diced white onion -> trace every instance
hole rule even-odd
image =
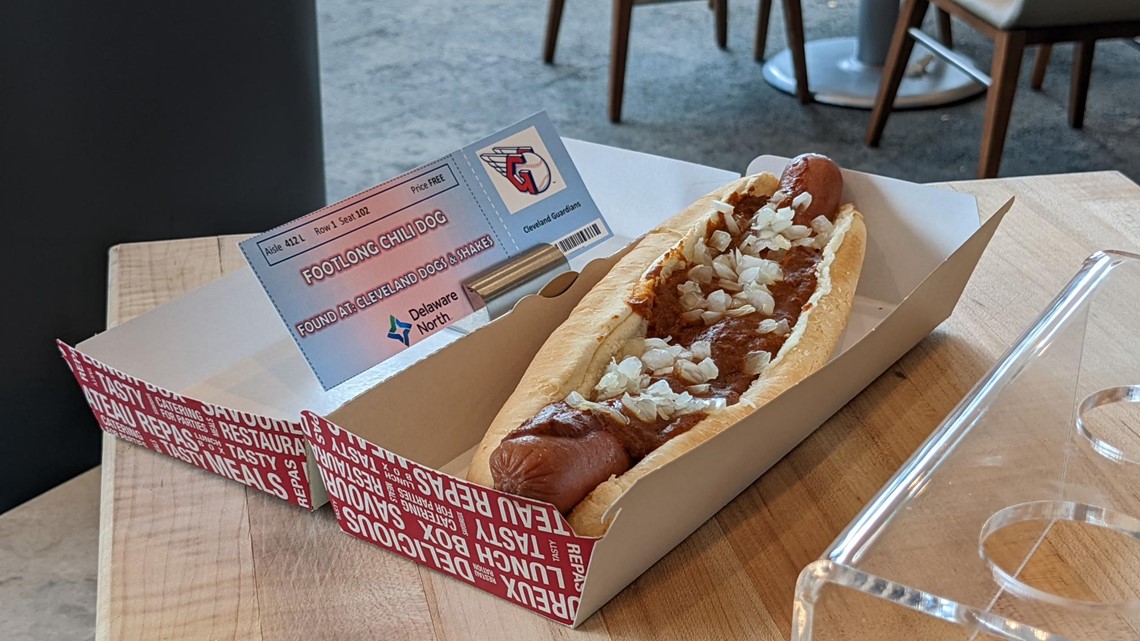
[[[773,333],[779,336],[786,334],[789,330],[789,324],[787,319],[781,319],[777,321],[771,318],[767,318],[760,322],[756,330],[757,334],[762,334]]]
[[[690,385],[687,389],[690,393],[695,394],[705,394],[709,392],[711,387],[708,383]]]
[[[705,399],[695,398],[682,406],[675,407],[675,416],[681,416],[696,413],[704,410],[706,401],[712,399]]]
[[[811,221],[811,228],[818,234],[830,234],[834,229],[834,225],[826,216],[820,215]]]
[[[736,280],[735,260],[733,254],[722,254],[712,261],[712,267],[715,273],[718,277],[730,280]]]
[[[644,422],[651,422],[657,417],[657,409],[653,399],[643,396],[632,397],[627,393],[622,396],[621,401],[622,405],[628,409],[635,417]]]
[[[743,285],[735,280],[728,280],[723,278],[718,281],[718,286],[725,291],[731,293],[736,293],[743,290]]]
[[[761,270],[760,282],[766,284],[771,284],[783,280],[783,273],[779,263],[774,260],[766,260]]]
[[[705,399],[703,409],[705,412],[712,413],[722,410],[727,406],[727,400],[721,397],[713,397],[715,398]]]
[[[634,379],[640,376],[643,370],[642,363],[638,357],[631,356],[622,360],[617,366],[618,372],[630,379]]]
[[[707,302],[700,294],[686,293],[678,300],[683,310],[703,309],[707,306]]]
[[[635,356],[628,356],[619,364],[612,359],[605,372],[596,385],[594,389],[597,393],[597,398],[604,399],[616,397],[626,391],[636,391],[639,385],[643,368],[641,360]]]
[[[803,192],[795,197],[792,202],[792,207],[795,209],[805,208],[810,207],[812,200],[811,194],[807,192]]]
[[[762,230],[767,228],[775,218],[776,212],[774,208],[769,204],[759,210],[753,219],[751,227],[754,230]]]
[[[678,373],[682,379],[692,384],[698,384],[703,383],[709,380],[704,374],[701,368],[697,364],[690,361],[681,360],[676,363]]]
[[[740,229],[738,224],[731,212],[723,212],[723,218],[727,231],[734,236],[740,234]]]
[[[704,340],[693,341],[690,349],[694,358],[700,360],[710,358],[712,354],[711,349],[711,342]]]
[[[711,236],[708,241],[708,245],[720,252],[726,251],[731,242],[731,235],[727,232],[723,230],[716,230]]]
[[[747,304],[731,309],[725,313],[730,317],[742,317],[756,312],[757,310],[752,306]]]
[[[702,309],[695,309],[682,313],[680,316],[681,320],[687,323],[694,323],[697,321],[702,319],[706,311]]]
[[[698,366],[707,379],[704,380],[710,380],[714,379],[719,375],[719,371],[714,361],[710,358],[706,358],[699,362]],[[697,381],[701,383],[706,381]]]
[[[747,289],[740,294],[751,305],[757,310],[767,315],[773,314],[775,300],[770,293],[763,287],[755,287]]]
[[[725,312],[728,308],[731,301],[731,296],[722,289],[719,289],[710,293],[707,298],[708,304],[708,309],[713,312]]]
[[[655,337],[643,339],[644,350],[657,349],[668,349],[669,346],[667,340]]]
[[[747,255],[742,254],[736,258],[736,266],[738,273],[751,268],[759,268],[770,262],[755,256]]]
[[[692,258],[693,262],[704,264],[710,264],[712,261],[712,256],[709,251],[706,243],[704,237],[699,237],[695,243],[693,249]]]
[[[714,199],[710,202],[714,209],[724,214],[732,214],[734,211],[734,206],[719,200]]]
[[[607,405],[585,401],[582,409],[601,413],[609,416],[622,424],[628,425],[630,421],[622,412]]]
[[[713,268],[707,265],[700,264],[693,267],[688,271],[688,278],[692,281],[702,284],[707,284],[711,283],[714,273]]]
[[[594,389],[597,393],[598,398],[605,399],[614,397],[625,391],[626,387],[626,381],[615,371],[607,371],[600,379]]]
[[[652,349],[647,351],[641,356],[641,360],[647,369],[654,370],[659,370],[663,368],[667,368],[672,366],[674,358],[667,350],[661,349]]]
[[[677,285],[678,292],[683,295],[690,293],[700,295],[702,294],[700,285],[698,283],[691,280],[687,280]]]
[[[771,360],[771,353],[764,351],[751,351],[745,357],[743,370],[745,374],[752,375],[757,375],[763,372]]]
[[[625,424],[629,424],[629,418],[619,411],[607,405],[589,401],[576,391],[572,391],[566,398],[565,401],[569,406],[582,411],[589,411],[607,415],[614,419],[620,423]]]
[[[812,230],[807,226],[803,225],[792,225],[783,231],[783,235],[788,239],[795,240],[807,238],[811,233]]]
[[[786,250],[791,248],[791,242],[786,238],[780,235],[777,235],[772,238],[763,241],[768,249],[777,250]]]
[[[698,240],[702,240],[706,237],[707,225],[709,217],[699,219],[694,226],[693,233]]]

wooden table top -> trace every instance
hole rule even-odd
[[[1020,334],[1093,251],[1100,249],[1140,250],[1140,188],[1118,172],[1095,173],[948,183],[945,187],[977,196],[980,210],[988,215],[1012,195],[1018,198],[983,257],[954,314],[790,454],[575,631],[559,625],[341,533],[327,507],[311,515],[241,485],[107,436],[104,441],[97,639],[553,639],[675,639],[708,638],[788,639],[794,587],[799,571],[818,556]],[[108,326],[121,322],[244,265],[233,236],[123,245],[111,249]]]

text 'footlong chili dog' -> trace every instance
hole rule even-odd
[[[862,217],[851,205],[840,206],[843,179],[837,165],[821,155],[802,155],[791,162],[779,179],[767,173],[742,178],[698,200],[644,237],[585,297],[544,344],[477,449],[467,476],[472,482],[555,504],[579,535],[604,535],[603,513],[634,481],[692,448],[751,413],[826,363],[847,325],[867,237]]]

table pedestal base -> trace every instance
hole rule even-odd
[[[857,38],[853,37],[842,37],[808,42],[805,47],[809,85],[815,101],[826,104],[863,109],[872,109],[882,73],[882,67],[863,64],[856,57]],[[984,92],[985,88],[957,69],[938,59],[920,44],[916,44],[909,62],[911,66],[925,64],[925,71],[918,76],[905,75],[894,104],[895,109],[932,107],[966,99]],[[786,93],[794,94],[796,86],[790,50],[784,50],[767,61],[763,67],[763,78],[772,86]]]

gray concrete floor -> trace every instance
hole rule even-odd
[[[100,470],[95,468],[19,506],[0,515],[0,638],[9,641],[76,641],[95,638],[96,583],[98,554]]]
[[[633,16],[623,124],[609,124],[606,114],[611,3],[606,0],[567,0],[555,65],[540,62],[547,5],[541,0],[427,0],[411,4],[370,0],[320,0],[319,9],[326,156],[330,200],[345,196],[441,155],[538,110],[547,109],[562,135],[742,171],[752,158],[763,153],[790,155],[811,150],[830,154],[847,167],[918,181],[969,179],[975,175],[985,99],[934,109],[896,113],[891,117],[880,149],[870,149],[861,144],[869,112],[819,105],[804,107],[766,84],[752,55],[758,1],[730,2],[728,50],[716,48],[712,14],[702,0],[635,7]],[[1073,45],[1056,46],[1042,92],[1027,88],[1033,53],[1025,55],[1001,176],[1115,169],[1140,180],[1140,51],[1119,40],[1097,45],[1084,130],[1071,130],[1065,121]],[[802,0],[808,40],[853,34],[858,0]],[[961,23],[954,23],[957,46],[988,70],[993,44]],[[775,3],[769,47],[771,53],[786,46],[780,2]]]

